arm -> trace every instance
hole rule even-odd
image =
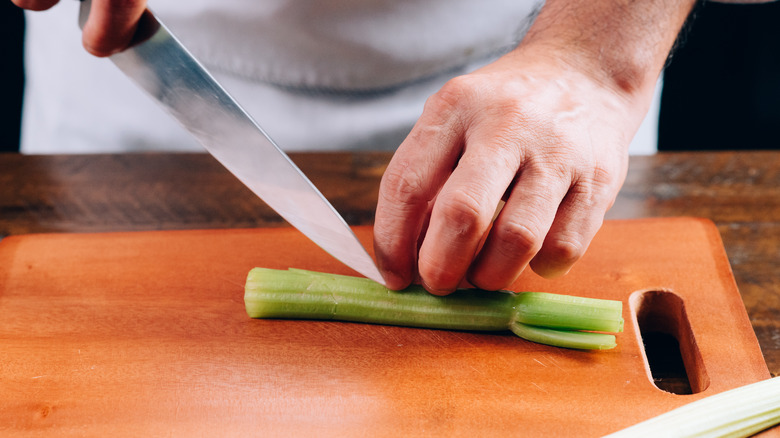
[[[83,29],[83,44],[86,50],[96,56],[109,56],[128,47],[136,30],[137,26],[142,14],[146,7],[146,0],[94,0],[91,9],[89,18]],[[37,11],[46,10],[57,4],[59,0],[11,0],[18,6],[22,8]]]
[[[375,223],[375,248],[380,267],[390,288],[403,288],[417,277],[431,293],[447,294],[465,280],[484,289],[500,289],[511,283],[528,265],[541,276],[554,277],[566,273],[585,251],[623,182],[627,167],[627,148],[649,106],[654,87],[669,52],[695,0],[597,1],[548,0],[520,46],[500,59],[476,72],[453,79],[428,100],[420,119],[394,155],[381,183]],[[501,199],[507,203],[492,223],[493,216]]]

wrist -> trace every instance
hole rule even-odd
[[[583,74],[593,81],[627,98],[651,94],[664,67],[668,56],[685,21],[696,0],[650,0],[643,2],[549,0],[516,51],[524,56],[541,56],[563,67]]]

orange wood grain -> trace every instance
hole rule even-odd
[[[0,247],[0,436],[340,436],[601,436],[694,400],[770,376],[733,279],[717,230],[709,221],[682,218],[607,222],[583,260],[564,279],[543,280],[528,271],[515,284],[513,290],[536,290],[623,300],[627,327],[614,350],[599,352],[572,351],[534,344],[505,333],[483,334],[334,322],[251,320],[243,308],[243,283],[251,267],[296,268],[351,273],[293,229],[263,229],[26,235],[4,238]],[[668,290],[682,297],[709,382],[703,393],[681,396],[657,390],[648,376],[628,302],[632,293],[643,290]],[[370,227],[356,227],[360,239],[370,242]],[[780,436],[776,429],[764,435]]]

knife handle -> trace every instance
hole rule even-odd
[[[81,3],[79,12],[78,21],[79,28],[83,30],[83,28],[87,20],[89,13],[91,9],[91,0],[76,0]]]

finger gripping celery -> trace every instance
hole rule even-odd
[[[610,349],[616,346],[615,333],[623,330],[622,302],[537,292],[491,292],[475,289],[460,289],[445,297],[431,295],[420,286],[412,286],[402,291],[393,291],[369,279],[295,269],[285,270],[254,268],[248,274],[245,290],[245,304],[248,315],[253,318],[311,319],[347,321],[426,328],[485,331],[510,330],[520,337],[535,342],[562,347],[580,349]]]

